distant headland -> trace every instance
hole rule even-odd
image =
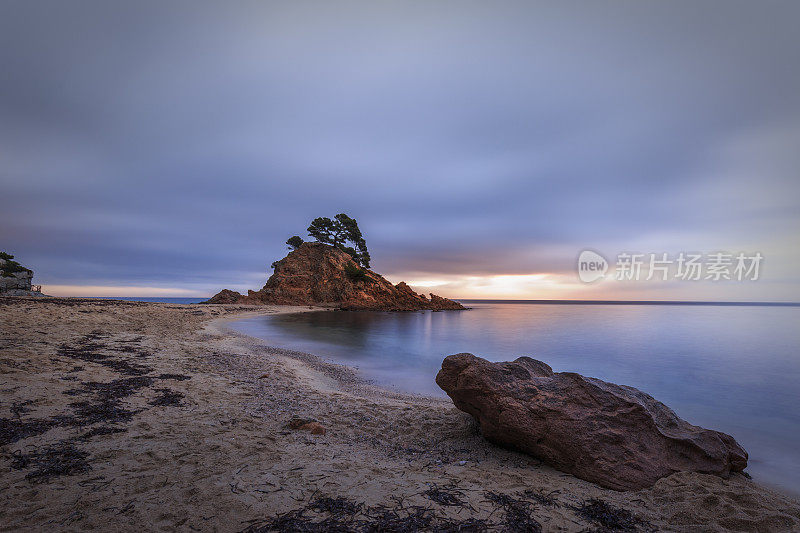
[[[32,284],[33,271],[14,260],[14,256],[5,252],[0,251],[0,295],[5,296],[42,296],[41,291],[41,286]]]

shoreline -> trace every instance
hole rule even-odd
[[[353,369],[306,353],[270,347],[262,340],[231,329],[227,324],[248,317],[309,309],[295,308],[146,303],[102,300],[63,301],[22,299],[11,301],[0,300],[2,418],[24,424],[37,420],[53,424],[44,431],[2,446],[0,486],[4,495],[2,530],[42,528],[139,530],[143,527],[235,531],[269,523],[280,512],[318,522],[331,516],[308,508],[318,497],[344,498],[365,510],[386,506],[403,519],[414,508],[425,508],[433,523],[462,523],[471,517],[501,528],[507,516],[489,494],[503,494],[521,503],[544,530],[579,531],[603,526],[585,512],[587,502],[598,501],[630,513],[641,531],[789,530],[800,528],[800,501],[737,475],[728,480],[697,474],[678,473],[660,480],[652,489],[623,493],[606,490],[544,466],[529,457],[488,444],[477,433],[474,422],[444,399],[397,393],[366,381]],[[46,451],[70,445],[87,468],[43,480],[31,476]],[[293,416],[314,419],[326,429],[322,435],[286,428]],[[441,505],[434,495],[453,494],[464,505]],[[15,469],[15,457],[25,456],[31,464]],[[127,384],[128,390],[106,390],[109,383]],[[113,420],[102,419],[114,407]],[[371,520],[361,513],[352,520]]]
[[[451,407],[453,402],[448,398],[408,392],[382,385],[363,376],[358,368],[342,363],[334,362],[316,354],[271,345],[267,340],[242,332],[230,327],[230,323],[257,317],[302,312],[330,311],[330,308],[312,308],[298,306],[278,313],[270,313],[246,312],[239,315],[215,319],[206,324],[203,329],[209,330],[214,334],[231,336],[240,339],[241,343],[253,350],[265,350],[271,358],[276,356],[294,360],[305,366],[305,371],[318,372],[337,382],[338,386],[350,393],[356,393],[371,396],[401,400],[429,402]]]
[[[361,376],[358,368],[329,360],[324,357],[311,353],[270,345],[268,340],[239,331],[229,326],[230,323],[259,316],[268,316],[257,313],[247,314],[216,319],[209,324],[219,328],[220,333],[252,339],[252,344],[256,347],[276,353],[281,353],[290,358],[294,358],[335,379],[342,379],[360,388],[361,393],[370,393],[374,395],[391,395],[399,399],[416,400],[442,404],[443,407],[452,408],[452,400],[446,396],[442,397],[403,391],[398,388],[392,388]],[[763,480],[753,480],[755,484],[764,488],[800,502],[800,493],[779,485],[773,484]],[[309,309],[299,306],[296,310],[290,309],[284,313],[329,311],[329,308],[319,308]],[[270,313],[276,315],[282,313]]]

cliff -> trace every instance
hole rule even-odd
[[[14,256],[0,252],[0,295],[7,296],[37,296],[41,294],[38,290],[34,291],[32,285],[33,271],[22,266],[13,260]]]
[[[404,282],[394,285],[378,274],[370,270],[360,268],[347,253],[331,246],[319,243],[305,243],[281,260],[276,262],[273,274],[259,291],[248,291],[247,296],[225,288],[205,303],[219,303],[299,305],[323,306],[349,310],[413,311],[418,310],[456,310],[465,309],[462,305],[454,301],[431,294],[429,299],[415,292]]]

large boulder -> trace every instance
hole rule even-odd
[[[397,311],[464,309],[462,305],[454,301],[431,294],[430,299],[415,292],[404,282],[394,285],[375,272],[359,267],[349,254],[335,247],[319,243],[305,243],[274,264],[274,272],[260,291],[248,291],[247,295],[224,289],[205,303],[230,303],[296,305],[310,305],[352,310],[374,310]]]
[[[728,477],[730,473],[743,470],[747,465],[748,454],[730,435],[692,425],[680,418],[667,406],[635,388],[615,384],[569,372],[556,373],[546,364],[528,357],[521,357],[512,362],[493,363],[467,352],[446,357],[436,378],[437,384],[451,397],[457,408],[473,416],[479,422],[484,437],[497,444],[527,453],[558,469],[599,485],[616,490],[635,490],[650,487],[659,479],[679,471],[689,471]]]

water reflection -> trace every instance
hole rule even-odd
[[[557,371],[572,371],[639,388],[671,406],[678,414],[691,422],[731,433],[752,453],[751,472],[800,491],[800,414],[796,409],[800,396],[797,385],[800,375],[800,308],[485,304],[464,312],[412,313],[318,312],[253,319],[237,322],[237,329],[268,340],[273,344],[305,351],[358,367],[365,376],[380,383],[413,392],[443,395],[433,380],[445,355],[469,351],[491,360],[509,360],[525,354],[545,361]]]

